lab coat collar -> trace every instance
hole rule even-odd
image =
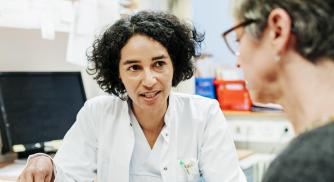
[[[164,117],[165,127],[162,131],[161,133],[164,139],[168,144],[169,142],[171,133],[171,129],[175,111],[175,100],[173,92],[171,92],[168,99],[168,107]]]
[[[168,105],[167,110],[164,117],[165,126],[161,132],[161,134],[166,142],[169,143],[171,122],[172,122],[174,114],[175,102],[175,97],[173,92],[171,92],[168,99]],[[130,117],[131,118],[131,116],[132,114],[134,118],[135,117],[132,111],[131,102],[130,98],[129,100],[128,98],[127,103],[128,113]],[[132,119],[131,119],[129,119],[130,123],[129,123],[132,127],[134,123]]]

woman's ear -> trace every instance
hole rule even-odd
[[[286,51],[289,47],[291,35],[292,23],[291,17],[289,15],[284,9],[278,8],[273,10],[272,10],[270,14],[269,13],[268,21],[267,23],[269,32],[270,40],[272,43],[273,47],[278,54],[280,54]]]

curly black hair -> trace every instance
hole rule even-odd
[[[95,75],[94,78],[102,89],[109,94],[113,94],[121,98],[127,92],[119,76],[119,70],[120,54],[121,50],[132,36],[140,34],[150,37],[162,44],[167,49],[172,61],[174,69],[172,84],[172,86],[176,86],[182,81],[191,78],[194,72],[194,67],[192,58],[200,56],[199,49],[202,41],[204,40],[204,33],[197,32],[195,28],[189,24],[181,22],[176,16],[164,12],[142,11],[127,17],[122,18],[109,27],[102,35],[95,40],[91,48],[91,52],[86,54],[90,65],[87,69],[87,72],[91,75]]]

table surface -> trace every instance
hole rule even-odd
[[[19,175],[25,166],[26,160],[15,160],[15,161],[4,163],[0,163],[0,182],[11,182],[16,181],[17,176]],[[252,155],[253,153],[252,151],[248,150],[237,150],[237,152],[239,160],[242,160]]]

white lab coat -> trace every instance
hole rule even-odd
[[[175,93],[171,93],[169,100],[169,105],[165,117],[165,122],[169,123],[169,141],[161,157],[161,170],[162,180],[166,182],[185,181],[198,181],[200,174],[206,182],[242,182],[246,181],[244,174],[239,166],[235,147],[226,122],[222,112],[217,101],[198,96]],[[96,98],[88,100],[78,114],[76,122],[67,133],[64,139],[61,147],[54,158],[54,162],[56,169],[56,181],[64,181],[68,182],[73,181],[92,181],[96,177],[99,182],[129,182],[129,167],[135,140],[130,118],[129,113],[129,108],[127,102],[113,96],[100,96]],[[180,159],[184,162],[196,160],[196,165],[191,168],[189,174],[180,164]]]

